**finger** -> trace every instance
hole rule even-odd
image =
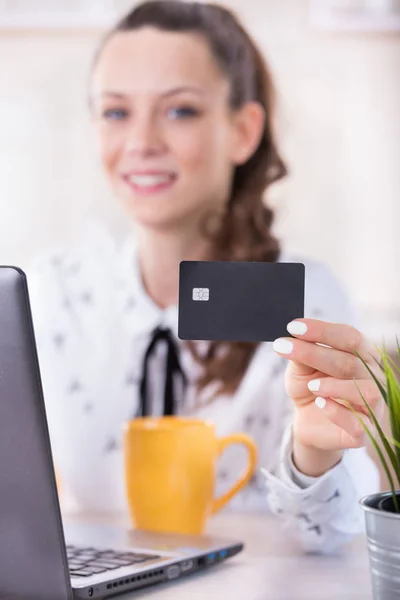
[[[367,369],[360,359],[355,355],[343,351],[294,338],[278,338],[273,345],[274,351],[294,362],[294,374],[303,375],[312,374],[314,370],[323,372],[327,375],[340,379],[367,379],[370,375]],[[377,367],[369,367],[375,370]]]
[[[308,389],[316,396],[326,397],[324,398],[342,399],[346,400],[358,409],[362,409],[362,412],[367,411],[363,398],[364,398],[372,410],[376,411],[381,407],[383,400],[378,387],[372,379],[352,380],[343,380],[330,377],[324,377],[309,381],[307,385]]]
[[[366,445],[368,437],[357,417],[351,410],[329,398],[322,398],[318,397],[315,402],[316,406],[320,409],[322,414],[333,423],[338,426],[338,448],[358,448]],[[362,420],[370,431],[372,428],[372,423],[366,415],[357,412],[358,417]]]
[[[376,361],[380,362],[381,358],[380,354],[371,341],[357,329],[347,324],[332,323],[315,319],[296,319],[287,325],[287,329],[291,335],[307,341],[322,344],[326,346],[352,354],[358,353],[367,363],[376,365]]]

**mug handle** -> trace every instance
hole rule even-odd
[[[257,449],[255,444],[250,437],[245,434],[235,433],[218,439],[218,455],[222,454],[226,447],[232,444],[242,444],[247,448],[248,454],[248,464],[246,469],[242,476],[238,480],[227,492],[218,498],[215,498],[212,505],[211,514],[215,514],[227,504],[235,494],[248,484],[255,470],[257,462]]]

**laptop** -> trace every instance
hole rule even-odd
[[[157,534],[138,530],[96,526],[87,526],[63,523],[58,497],[31,313],[26,275],[18,267],[0,267],[0,598],[28,600],[70,600],[79,598],[103,598],[179,578],[218,564],[235,555],[243,549],[242,542],[232,542],[210,536],[192,536]]]

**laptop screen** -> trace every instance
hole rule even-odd
[[[10,267],[0,267],[0,597],[49,600],[66,600],[71,597],[71,593],[65,556],[65,548],[42,391],[25,274],[18,269]]]

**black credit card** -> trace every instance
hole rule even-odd
[[[254,342],[271,341],[283,336],[290,337],[285,326],[294,319],[304,317],[305,285],[305,266],[301,263],[210,261],[182,261],[180,265],[178,335],[181,340],[250,341]]]

